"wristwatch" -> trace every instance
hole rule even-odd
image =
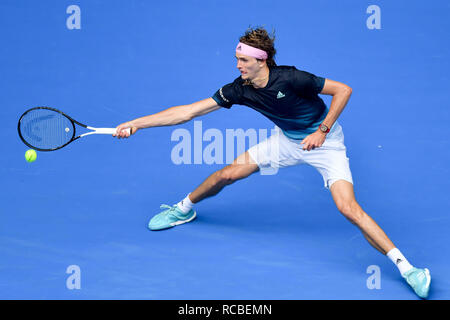
[[[320,124],[319,128],[322,133],[328,133],[330,131],[330,127],[329,129],[325,124],[321,123],[323,124]]]

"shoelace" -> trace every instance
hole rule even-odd
[[[406,280],[407,280],[408,284],[413,285],[417,285],[421,283],[426,277],[425,272],[420,270],[418,270],[416,269],[409,273]],[[415,277],[411,277],[409,276],[413,274],[416,273],[416,275]]]
[[[166,215],[164,216],[171,215],[177,218],[178,219],[182,219],[182,218],[175,214],[175,204],[174,206],[170,206],[166,204],[161,204],[160,207],[160,209],[168,209],[164,211],[160,214]]]

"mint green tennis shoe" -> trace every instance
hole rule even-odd
[[[150,230],[161,230],[169,228],[192,221],[196,216],[196,212],[192,209],[186,214],[179,210],[176,204],[171,207],[170,205],[163,204],[159,207],[162,209],[166,209],[152,218],[149,223],[148,226]]]
[[[417,295],[425,300],[428,296],[431,280],[431,276],[429,271],[427,268],[423,269],[415,268],[413,267],[412,269],[406,272],[402,275],[406,280],[408,284],[412,287]]]

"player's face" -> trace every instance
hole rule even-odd
[[[237,53],[236,54],[237,64],[237,68],[238,68],[241,74],[242,79],[247,80],[251,80],[255,78],[257,73],[260,69],[258,62],[256,58],[247,56]]]

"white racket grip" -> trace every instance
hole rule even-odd
[[[96,128],[88,127],[88,129],[94,130],[93,134],[107,134],[112,135],[116,133],[117,129],[118,128]],[[126,131],[129,133],[127,134],[131,134],[131,128],[127,128]]]

